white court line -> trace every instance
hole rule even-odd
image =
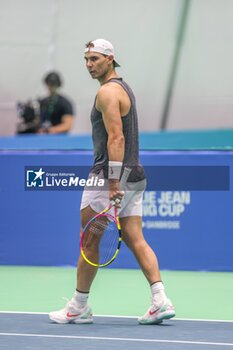
[[[179,318],[175,317],[175,318],[170,319],[170,321],[194,321],[201,322],[199,321],[208,322],[220,322],[233,323],[233,320],[223,320],[205,319],[195,319],[183,318]],[[129,316],[111,315],[92,315],[95,317],[106,317],[113,318],[131,318],[136,319],[140,316]]]
[[[215,319],[217,320],[211,319],[198,319],[182,318],[178,318],[177,317],[170,319],[173,321],[188,321],[207,322],[216,322],[233,323],[233,320],[221,320]],[[0,315],[1,313],[12,314],[17,314],[42,315],[48,315],[48,312],[36,312],[12,311],[1,311],[0,309]],[[115,318],[121,318],[136,319],[140,316],[131,316],[113,315],[95,315],[94,313],[94,317],[98,317]]]
[[[161,343],[165,343],[188,344],[203,345],[222,346],[233,346],[233,343],[224,343],[212,342],[190,341],[174,340],[158,339],[154,339],[132,338],[125,338],[109,337],[77,336],[56,335],[44,334],[33,334],[7,333],[0,333],[0,336],[5,336],[32,337],[53,338],[75,339],[88,340],[88,341],[93,340],[115,341],[136,342],[143,342]]]
[[[0,315],[1,313],[6,314],[24,314],[35,315],[33,314],[38,315],[48,315],[48,313],[46,312],[30,312],[24,311],[26,312],[22,311],[0,311]]]

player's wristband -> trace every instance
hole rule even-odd
[[[119,180],[120,178],[122,167],[123,163],[118,161],[109,161],[108,164],[108,178],[111,179],[115,179]]]

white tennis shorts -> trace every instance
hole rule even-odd
[[[121,208],[118,209],[118,213],[119,217],[138,216],[142,216],[142,206],[143,194],[145,190],[146,186],[146,179],[136,182],[128,182],[124,189],[124,194],[123,198],[121,202]],[[103,190],[90,190],[84,189],[82,196],[81,204],[80,208],[81,210],[89,206],[96,212],[100,212],[106,208],[109,204],[109,191]]]

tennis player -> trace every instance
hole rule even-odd
[[[138,320],[140,324],[159,324],[165,319],[170,319],[176,315],[171,301],[167,298],[161,278],[157,259],[155,254],[144,238],[142,230],[142,199],[146,184],[144,171],[139,162],[138,137],[138,124],[135,98],[131,89],[122,78],[117,75],[116,68],[120,66],[115,57],[113,45],[108,41],[101,38],[87,43],[85,50],[85,56],[86,66],[92,78],[98,80],[100,84],[91,114],[94,149],[94,165],[91,172],[108,179],[109,183],[109,191],[88,191],[84,190],[81,205],[81,220],[82,228],[94,216],[105,208],[111,199],[121,202],[118,209],[123,239],[136,258],[144,274],[150,285],[152,296],[152,303],[146,313]],[[90,265],[80,256],[77,271],[77,288],[73,296],[64,309],[50,313],[49,318],[56,323],[89,323],[93,322],[92,312],[88,302],[89,291],[98,269]],[[119,181],[124,166],[132,168],[124,194],[119,187]]]

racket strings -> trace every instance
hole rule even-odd
[[[117,250],[118,246],[119,238],[119,234],[118,229],[116,223],[112,218],[107,215],[102,214],[88,224],[83,234],[82,243],[82,249],[83,253],[88,260],[97,265],[101,265],[105,264],[111,260],[114,256]]]
[[[115,254],[118,247],[119,237],[118,229],[115,222],[113,222],[115,221],[109,222],[108,226],[107,226],[100,242],[100,263],[103,264],[111,260]]]
[[[103,220],[94,220],[90,225],[89,229],[92,235],[93,234],[100,235],[103,233],[106,228],[108,224],[108,222]]]

